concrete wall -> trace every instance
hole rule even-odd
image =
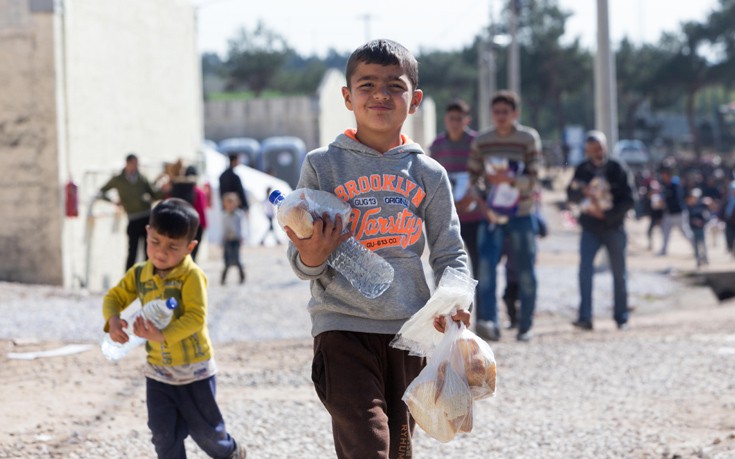
[[[0,83],[9,90],[0,92],[0,149],[0,165],[12,179],[1,183],[0,212],[18,223],[0,228],[0,279],[85,286],[97,289],[107,286],[123,275],[127,242],[124,219],[111,204],[95,203],[88,220],[91,198],[111,174],[119,172],[127,152],[138,152],[144,172],[151,178],[161,172],[163,162],[180,158],[194,160],[202,138],[199,58],[196,47],[194,10],[187,0],[68,0],[55,12],[51,0],[0,0],[0,25],[20,10],[46,3],[51,7],[26,11],[27,24],[23,29],[0,27]],[[79,185],[80,218],[63,217],[62,187],[70,177]],[[9,1],[19,8],[8,9]]]
[[[293,136],[301,138],[309,149],[314,148],[318,143],[318,112],[314,98],[307,96],[295,96],[272,99],[261,99],[226,101],[206,101],[204,112],[204,125],[205,137],[218,142],[223,139],[233,137],[251,137],[261,141],[270,136]]]
[[[0,6],[0,121],[0,214],[4,217],[0,229],[0,280],[57,284],[62,282],[61,232],[62,221],[58,162],[57,153],[53,17],[49,14],[31,14],[27,1],[1,0]]]

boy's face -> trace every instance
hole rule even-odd
[[[510,105],[504,102],[498,102],[493,104],[491,108],[493,124],[497,130],[503,131],[508,129],[513,126],[518,116],[518,112]]]
[[[468,125],[470,121],[470,116],[465,114],[460,110],[451,110],[446,112],[444,118],[444,122],[447,132],[451,138],[457,138],[461,136]]]
[[[146,249],[148,257],[156,269],[161,270],[167,270],[172,268],[179,264],[194,248],[199,241],[189,241],[185,238],[171,238],[159,233],[149,225],[145,227],[147,232],[146,243]]]
[[[351,77],[350,87],[343,87],[342,92],[346,107],[355,113],[358,131],[367,131],[389,133],[400,130],[407,116],[415,112],[422,99],[423,93],[419,90],[414,90],[408,77],[399,65],[388,65],[359,63]]]
[[[237,202],[233,199],[228,198],[224,199],[223,204],[224,209],[228,212],[232,212],[237,206]]]

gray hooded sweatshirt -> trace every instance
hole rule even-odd
[[[396,334],[405,321],[426,303],[431,293],[425,275],[421,259],[426,243],[430,250],[428,260],[437,284],[445,268],[451,266],[468,275],[467,256],[463,248],[458,217],[454,207],[447,172],[438,162],[424,154],[420,146],[409,141],[382,154],[345,134],[341,134],[327,147],[311,151],[304,160],[298,187],[330,191],[353,207],[351,223],[355,238],[389,262],[395,270],[393,283],[382,295],[374,299],[368,299],[354,289],[347,279],[325,263],[316,267],[304,266],[293,244],[289,245],[288,254],[292,267],[299,278],[311,281],[311,297],[308,308],[312,321],[312,336],[333,330],[386,334]]]

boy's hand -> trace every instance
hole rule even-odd
[[[129,336],[125,329],[128,325],[126,321],[116,315],[109,318],[109,335],[112,341],[123,344],[127,342],[129,338]]]
[[[302,262],[307,266],[313,267],[322,265],[339,245],[346,240],[352,235],[352,230],[343,234],[343,224],[341,216],[338,214],[333,222],[326,213],[321,217],[315,218],[313,224],[313,233],[311,237],[304,239],[299,239],[293,231],[287,226],[285,229],[286,233],[298,251]]]
[[[133,325],[133,330],[135,335],[153,342],[163,342],[165,339],[161,331],[156,328],[153,323],[145,319],[140,315],[136,320]]]
[[[465,326],[469,328],[471,320],[471,314],[468,310],[460,309],[455,314],[450,317],[455,322],[461,322],[465,324]],[[445,316],[436,316],[433,323],[436,330],[442,333],[446,332],[445,331]]]

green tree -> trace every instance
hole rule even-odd
[[[656,100],[660,103],[664,102],[664,97],[671,95],[664,92],[657,94],[658,83],[657,76],[661,67],[671,58],[673,54],[670,48],[663,41],[658,45],[645,44],[637,47],[627,38],[622,40],[616,52],[617,91],[619,106],[622,138],[633,138],[637,120],[637,113],[643,103],[657,96]],[[668,103],[672,102],[670,96]]]
[[[692,145],[697,156],[701,155],[701,147],[699,129],[696,120],[696,99],[698,92],[712,82],[711,66],[705,55],[707,40],[706,26],[695,22],[683,23],[681,33],[677,36],[666,37],[675,49],[671,56],[661,65],[653,77],[659,87],[664,88],[668,93],[682,94],[685,101],[685,113],[692,138]]]
[[[541,132],[543,136],[560,138],[564,128],[569,122],[568,101],[581,93],[592,94],[591,56],[581,48],[578,38],[565,46],[560,38],[565,34],[567,21],[571,13],[560,9],[556,0],[525,0],[521,11],[518,38],[521,45],[521,85],[524,110],[532,125]],[[575,118],[584,120],[584,114],[578,114]],[[506,67],[507,57],[500,62]]]
[[[257,98],[266,88],[271,88],[272,79],[285,63],[291,51],[289,45],[282,36],[266,27],[262,22],[258,22],[255,30],[250,31],[245,28],[241,28],[233,39],[229,39],[229,49],[226,64],[229,78],[228,89],[242,89],[246,88],[254,92]]]

